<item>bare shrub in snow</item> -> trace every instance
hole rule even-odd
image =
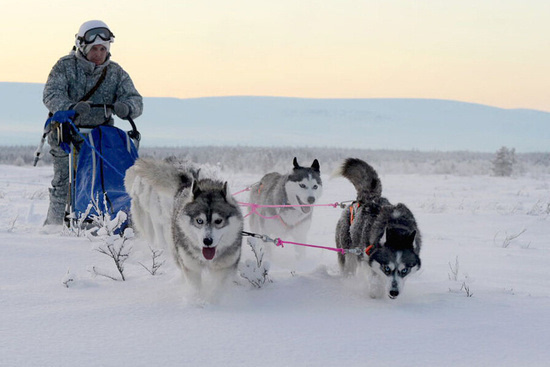
[[[8,233],[10,233],[14,231],[15,227],[15,225],[19,217],[17,214],[10,222],[9,228],[7,230]]]
[[[69,288],[70,284],[74,282],[75,281],[74,276],[70,273],[70,269],[68,269],[67,272],[62,279],[62,284],[67,288]]]
[[[149,248],[151,252],[152,261],[151,262],[151,266],[149,267],[140,262],[139,263],[142,267],[146,269],[152,276],[156,275],[161,267],[165,264],[165,260],[160,261],[160,259],[164,251],[161,249],[153,249],[150,245]]]
[[[449,261],[449,267],[451,272],[452,273],[448,274],[449,278],[449,280],[456,281],[458,281],[459,265],[458,256],[456,256],[454,266]]]
[[[132,247],[128,245],[128,241],[135,236],[131,228],[124,228],[127,222],[127,214],[120,210],[113,219],[108,212],[103,213],[98,204],[98,199],[88,205],[86,212],[82,213],[79,218],[71,220],[71,229],[77,236],[85,235],[89,240],[99,244],[93,249],[112,259],[120,276],[121,280],[125,281],[124,268],[124,263],[129,257]],[[118,280],[118,278],[92,267],[92,274],[103,276],[114,280]],[[106,198],[104,197],[105,208],[107,207]],[[89,214],[95,209],[96,214]]]
[[[265,248],[263,244],[256,238],[248,238],[247,242],[251,248],[255,258],[255,260],[247,259],[244,264],[244,267],[241,267],[240,272],[241,277],[247,280],[256,288],[261,288],[265,285],[263,284],[272,282],[268,274],[270,266],[269,262],[264,260]]]
[[[127,244],[128,239],[133,238],[133,231],[129,228],[124,231],[122,236],[115,234],[109,234],[100,236],[99,238],[102,243],[97,246],[95,250],[111,258],[113,261],[120,276],[122,281],[126,280],[124,273],[124,263],[129,258],[132,248],[132,247]],[[93,267],[93,273],[96,275],[100,275],[114,280],[118,280],[117,278],[100,271],[95,267]]]
[[[469,284],[468,286],[466,282],[463,282],[462,285],[461,289],[466,295],[466,297],[472,297],[473,295],[473,294],[470,289]]]
[[[527,229],[524,228],[524,229],[519,232],[520,233],[513,234],[509,234],[505,232],[504,239],[502,240],[501,247],[506,248],[508,248],[512,242],[519,238],[522,234],[526,232]],[[500,232],[495,233],[494,241],[495,245],[498,241],[497,237],[499,236]],[[528,244],[527,247],[529,246]]]
[[[546,203],[540,200],[538,200],[528,212],[527,210],[527,214],[535,216],[548,215],[550,214],[550,202],[546,202]]]
[[[460,293],[464,292],[467,297],[472,297],[473,293],[471,292],[470,287],[468,283],[469,279],[468,275],[465,275],[463,281],[461,281],[460,289],[451,287],[449,288],[449,292],[456,293]],[[459,263],[458,256],[456,256],[454,264],[450,262],[448,263],[450,271],[448,274],[448,279],[454,282],[459,282]]]
[[[45,200],[49,199],[49,192],[46,190],[40,190],[30,193],[27,197],[27,195],[24,196],[31,200]]]

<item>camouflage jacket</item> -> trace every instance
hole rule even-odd
[[[118,64],[110,60],[110,56],[102,65],[97,66],[83,57],[79,51],[73,52],[59,59],[50,72],[43,93],[43,102],[50,112],[54,113],[58,111],[70,109],[94,87],[101,75],[104,68],[108,68],[105,79],[100,86],[88,100],[94,104],[113,104],[118,101],[126,103],[130,108],[130,117],[135,118],[141,115],[143,110],[143,104],[142,97],[136,89],[128,73]],[[101,108],[92,108],[90,113],[77,119],[76,126],[95,126],[103,124],[113,124],[112,111],[105,111]]]

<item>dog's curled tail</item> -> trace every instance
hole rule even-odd
[[[375,169],[367,163],[360,159],[356,158],[347,158],[342,165],[338,173],[349,180],[353,185],[357,192],[357,198],[359,202],[367,202],[381,198],[382,190],[382,184]]]

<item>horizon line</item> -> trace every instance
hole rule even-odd
[[[142,95],[143,98],[187,100],[197,99],[220,98],[279,98],[313,100],[395,100],[407,100],[430,101],[436,101],[460,103],[487,107],[505,110],[517,110],[532,111],[546,113],[550,113],[550,110],[546,111],[541,109],[522,107],[501,107],[489,104],[485,104],[478,102],[474,102],[461,100],[440,98],[414,97],[312,97],[294,96],[272,95],[252,95],[246,94],[240,95],[237,94],[233,95],[213,95],[209,96],[187,97],[159,96],[150,96]],[[0,81],[0,84],[26,84],[43,86],[46,83],[32,82],[24,82]]]

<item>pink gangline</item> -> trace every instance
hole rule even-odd
[[[345,254],[345,249],[341,249],[337,248],[320,246],[308,244],[298,243],[294,242],[284,241],[277,239],[276,247],[277,246],[279,246],[284,247],[283,243],[290,244],[301,246],[316,248],[329,250],[341,253],[341,254]]]
[[[232,194],[234,196],[247,191],[250,191],[250,187],[248,187],[242,190]]]

